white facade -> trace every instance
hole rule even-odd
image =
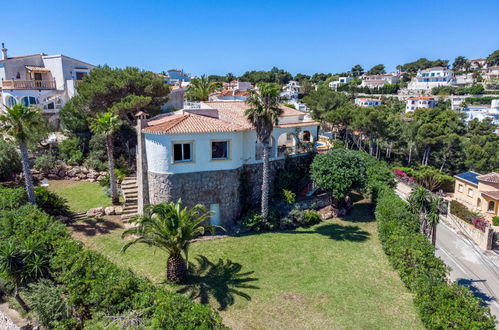
[[[361,87],[377,88],[382,87],[386,84],[394,84],[399,82],[399,75],[396,71],[392,73],[387,74],[371,75],[364,75],[360,78],[362,79]]]
[[[490,81],[491,80],[495,80],[499,79],[499,66],[491,66],[484,69],[482,71],[485,79]]]
[[[366,98],[356,98],[355,100],[355,104],[362,107],[378,106],[382,104],[382,102],[380,99]]]
[[[338,80],[330,82],[329,85],[329,87],[335,90],[340,86],[345,84],[349,82],[354,80],[354,78],[350,77],[339,77]]]
[[[76,94],[76,87],[79,81],[96,66],[62,55],[33,54],[24,56],[12,57],[6,57],[0,60],[0,84],[1,90],[0,94],[1,108],[4,104],[10,106],[19,103],[41,107],[45,113],[50,115],[57,114],[64,104],[72,97]]]
[[[456,80],[453,71],[445,67],[435,67],[417,71],[416,77],[409,83],[407,88],[410,90],[421,90],[423,91],[430,90],[435,87],[444,86],[450,86],[456,84]]]
[[[165,133],[151,132],[145,129],[144,134],[148,171],[161,174],[187,173],[208,171],[238,169],[246,164],[253,164],[261,162],[261,157],[263,150],[257,139],[255,130],[249,127],[235,131],[221,132],[205,132]],[[318,139],[318,123],[305,118],[305,114],[294,110],[290,110],[291,114],[285,114],[279,118],[279,124],[273,128],[271,140],[272,147],[270,155],[270,160],[283,159],[286,154],[300,154],[299,143],[312,143]],[[184,114],[209,117],[210,120],[231,121],[223,112],[216,110],[217,105],[209,102],[208,106],[202,103],[202,109],[192,110],[182,110],[175,113],[175,115]],[[227,142],[228,154],[225,159],[212,159],[212,147],[213,142]],[[190,146],[190,156],[186,160],[179,161],[174,158],[174,144],[185,144]]]
[[[499,99],[493,99],[490,106],[469,106],[462,109],[462,111],[466,114],[465,121],[468,122],[474,119],[481,121],[487,118],[492,118],[492,123],[499,126]]]
[[[297,101],[302,87],[298,81],[296,81],[290,80],[283,88],[283,90],[280,95],[283,98],[293,101]]]
[[[433,97],[411,97],[406,100],[406,112],[413,112],[418,109],[423,108],[431,108],[435,107],[436,103]]]

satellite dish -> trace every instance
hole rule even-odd
[[[47,187],[49,186],[49,182],[48,179],[44,178],[43,180],[42,178],[41,185],[43,187]]]

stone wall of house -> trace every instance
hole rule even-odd
[[[233,170],[206,171],[202,172],[171,174],[148,173],[149,197],[151,204],[175,201],[179,199],[187,206],[191,207],[197,204],[204,204],[208,210],[211,204],[219,204],[220,210],[220,218],[222,225],[231,226],[240,216],[244,206],[256,207],[260,204],[263,164],[247,164],[241,168]],[[285,160],[275,160],[270,162],[271,177],[270,192],[274,190],[274,178],[277,171],[285,167]],[[296,159],[296,161],[310,163],[311,157],[303,156]],[[243,180],[245,181],[243,190],[241,185]]]
[[[190,173],[170,174],[161,174],[149,172],[148,176],[149,184],[149,196],[151,204],[156,204],[162,202],[169,202],[181,199],[185,206],[191,207],[197,204],[203,204],[209,210],[211,204],[219,204],[220,212],[220,220],[222,225],[229,226],[239,217],[241,211],[239,191],[240,168],[235,170],[210,171]]]

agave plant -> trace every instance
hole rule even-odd
[[[144,215],[138,216],[130,221],[138,225],[127,230],[122,234],[122,238],[129,237],[135,237],[121,248],[124,253],[130,246],[141,243],[157,247],[168,253],[168,258],[166,268],[166,279],[178,284],[185,279],[187,272],[188,251],[191,241],[197,237],[204,234],[206,230],[214,232],[215,227],[206,223],[212,212],[206,212],[204,205],[197,205],[191,208],[183,207],[180,199],[177,203],[163,203],[147,206]]]

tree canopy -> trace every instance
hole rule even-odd
[[[382,64],[378,64],[378,65],[373,66],[370,70],[365,73],[368,75],[373,75],[384,74],[386,73],[385,68],[386,67]]]
[[[486,62],[489,66],[499,65],[499,50],[496,50],[487,57]]]
[[[266,82],[267,83],[276,83],[280,85],[288,84],[287,83],[294,78],[290,73],[282,69],[276,68],[278,67],[274,67],[269,71],[248,71],[239,77],[239,80],[243,81],[247,81],[255,85],[258,83]]]
[[[448,67],[448,60],[443,60],[439,59],[432,61],[425,58],[421,58],[413,62],[406,63],[402,65],[397,65],[397,69],[404,72],[415,73],[419,70],[435,67],[439,66]]]
[[[350,72],[353,77],[357,77],[361,76],[364,72],[364,70],[360,64],[357,64],[351,68]]]

